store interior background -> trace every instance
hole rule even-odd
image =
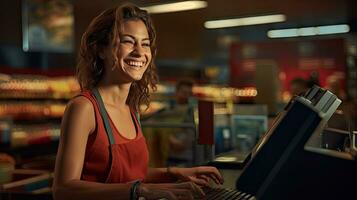
[[[270,123],[291,97],[289,83],[295,77],[307,78],[317,72],[321,86],[326,88],[329,76],[337,78],[346,101],[357,100],[357,2],[352,0],[289,0],[285,1],[271,0],[260,1],[228,0],[207,0],[208,7],[201,9],[171,13],[153,14],[152,17],[156,28],[158,52],[156,62],[160,79],[159,91],[153,95],[153,100],[157,102],[153,110],[161,108],[162,104],[173,98],[175,81],[189,78],[195,82],[194,94],[197,99],[205,99],[215,102],[215,141],[222,139],[221,143],[215,145],[215,154],[234,149],[238,144],[234,142],[225,147],[224,140],[235,136],[234,119],[239,120],[239,115],[265,116],[267,120],[265,130],[269,127]],[[80,38],[91,20],[103,10],[122,2],[117,0],[88,1],[82,0],[73,1],[74,32],[73,51],[65,53],[37,51],[27,53],[23,49],[23,19],[22,4],[26,1],[14,0],[0,1],[0,24],[2,28],[0,32],[0,129],[1,138],[0,151],[13,155],[17,161],[17,167],[29,168],[52,169],[59,136],[60,121],[66,103],[79,89],[73,78]],[[271,39],[267,37],[267,31],[274,29],[312,27],[336,24],[348,24],[350,28],[349,33],[339,34]],[[217,29],[206,29],[203,24],[208,20],[272,14],[286,14],[285,22]],[[141,6],[164,2],[151,0],[139,1],[131,1]],[[299,48],[310,48],[307,54],[299,52]],[[245,47],[248,55],[243,52]]]

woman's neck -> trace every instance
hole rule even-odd
[[[97,87],[103,100],[105,104],[112,105],[121,106],[119,107],[126,106],[126,102],[129,92],[131,84],[131,83],[117,85],[115,84],[111,84],[100,82]]]

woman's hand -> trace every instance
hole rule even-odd
[[[145,200],[152,200],[163,199],[174,200],[178,199],[174,193],[170,191],[162,189],[152,188],[149,189],[147,186],[142,186],[138,187],[138,192],[139,200],[142,196]]]
[[[220,173],[217,169],[218,168],[207,166],[199,166],[201,167],[185,168],[169,167],[168,169],[168,173],[179,180],[184,181],[190,181],[201,186],[209,186],[209,181],[212,180],[217,184],[221,184],[224,182],[222,177]]]
[[[147,200],[167,199],[168,200],[193,200],[196,198],[202,199],[205,195],[203,191],[199,186],[192,182],[185,182],[181,183],[177,183],[159,184],[142,184],[138,189],[138,195],[139,197],[143,197]]]

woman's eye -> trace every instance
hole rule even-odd
[[[123,40],[122,43],[129,44],[133,44],[135,42],[128,40]]]
[[[149,47],[150,47],[150,44],[148,43],[143,43],[142,46]]]

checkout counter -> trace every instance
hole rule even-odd
[[[317,87],[314,87],[302,97],[297,97],[291,101],[277,118],[273,125],[266,134],[262,137],[249,156],[245,159],[239,159],[240,153],[234,152],[230,152],[217,156],[210,164],[219,168],[225,175],[226,171],[232,177],[236,174],[235,188],[246,193],[254,195],[256,199],[268,200],[271,199],[351,199],[355,198],[354,186],[353,182],[357,177],[357,164],[355,154],[355,139],[356,132],[351,132],[347,135],[350,142],[342,152],[335,149],[330,149],[322,148],[322,138],[326,139],[325,134],[333,134],[330,129],[325,129],[328,121],[341,102],[337,97],[330,92]],[[316,140],[321,141],[318,146]],[[214,199],[222,199],[218,197]]]

